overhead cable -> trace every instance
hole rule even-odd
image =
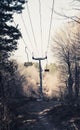
[[[42,32],[42,21],[41,8],[41,0],[39,0],[39,9],[40,21],[40,25],[41,37],[41,44],[42,54],[43,56],[43,45]]]
[[[53,0],[52,5],[52,9],[50,21],[49,33],[48,38],[47,51],[48,54],[48,50],[50,41],[51,31],[52,21],[54,8],[54,0]]]
[[[32,43],[30,37],[29,32],[28,34],[27,28],[25,24],[25,22],[22,14],[21,13],[21,18],[26,32],[30,43],[32,48],[33,50],[33,45],[31,43]]]
[[[22,39],[24,44],[25,44],[25,46],[31,55],[32,55],[32,54],[29,48],[28,48],[26,43],[23,37],[23,36],[22,34],[21,39]],[[13,21],[15,26],[17,27],[17,25],[15,21]]]
[[[31,18],[30,13],[29,6],[28,8],[28,3],[26,3],[27,7],[28,14],[31,26],[33,37],[36,48],[38,50],[37,42],[36,41],[34,31]],[[38,53],[39,55],[39,50]]]

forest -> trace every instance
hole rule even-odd
[[[75,16],[70,16],[63,14],[65,13],[60,13],[55,10],[54,9],[54,13],[60,17],[66,19],[65,25],[61,26],[54,34],[52,37],[50,45],[50,51],[52,52],[53,58],[57,58],[55,63],[46,64],[43,71],[39,69],[39,64],[36,62],[25,62],[24,64],[20,63],[16,60],[10,59],[11,55],[18,49],[19,40],[23,37],[21,31],[18,27],[18,25],[14,26],[14,19],[13,14],[20,15],[25,8],[25,4],[29,1],[21,0],[1,0],[0,3],[0,130],[44,130],[42,129],[51,130],[80,130],[80,17],[79,13]],[[80,0],[73,0],[72,2],[75,6],[74,10],[80,11],[80,6],[79,8]],[[42,89],[43,97],[41,97],[40,78],[39,76],[40,70],[42,75],[42,81],[43,87]],[[50,72],[44,71],[47,69]]]

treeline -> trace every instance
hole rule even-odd
[[[60,77],[59,77],[61,82],[60,84],[61,96],[66,99],[66,101],[70,104],[76,103],[77,105],[80,104],[80,25],[78,23],[72,22],[70,23],[66,23],[66,26],[65,24],[64,29],[62,29],[58,32],[56,33],[54,38],[53,41],[54,44],[52,44],[52,51],[54,56],[55,54],[57,64],[59,65],[58,68],[58,69],[60,73]]]
[[[17,41],[21,36],[21,34],[18,28],[13,26],[12,21],[13,23],[13,14],[16,13],[21,13],[23,9],[23,6],[25,2],[25,0],[14,0],[16,1],[10,0],[1,0],[0,3],[0,130],[9,130],[10,128],[10,124],[12,120],[11,113],[9,107],[9,100],[16,96],[17,95],[19,95],[21,91],[22,91],[20,87],[17,86],[21,86],[21,84],[19,80],[20,77],[18,72],[16,72],[17,68],[17,64],[14,63],[8,60],[12,51],[17,49]]]

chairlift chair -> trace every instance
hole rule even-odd
[[[46,69],[43,71],[48,72],[49,72],[49,68],[48,70],[47,65],[46,63]]]
[[[28,48],[26,46],[25,49],[25,53],[27,54],[27,58],[28,62],[26,62],[25,61],[24,66],[29,67],[27,66],[32,66],[34,64],[31,62],[29,62],[29,58],[28,53],[26,49]]]
[[[49,72],[49,68],[48,70],[46,67],[45,72]]]
[[[24,66],[29,67],[27,66],[32,66],[34,64],[31,62],[26,62],[25,61]]]
[[[49,72],[49,68],[48,70],[47,65],[46,63],[46,69],[43,71],[48,72]]]

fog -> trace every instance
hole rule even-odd
[[[45,92],[47,96],[50,97],[50,98],[58,95],[59,87],[58,88],[59,84],[59,78],[58,80],[59,73],[57,72],[53,73],[55,74],[45,73],[44,74],[44,81],[43,79],[44,83],[43,85],[44,89],[44,94]],[[44,86],[44,84],[45,84],[45,85]]]
[[[40,94],[40,90],[39,92],[40,86],[39,71],[34,65],[28,67],[22,66],[24,65],[19,65],[18,69],[20,73],[20,74],[25,76],[25,82],[22,83],[23,87],[24,96],[25,95],[29,97],[36,97],[38,98]],[[58,95],[59,88],[58,85],[59,87],[59,82],[58,78],[59,74],[56,70],[54,73],[55,74],[51,74],[48,72],[43,72],[42,75],[43,92],[44,96],[46,96],[50,98],[51,98]]]

